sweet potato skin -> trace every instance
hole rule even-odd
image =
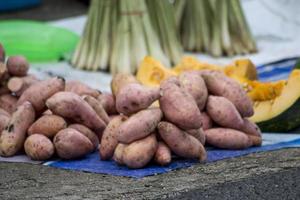
[[[159,100],[160,107],[166,119],[176,125],[185,130],[196,129],[200,128],[202,125],[201,118],[201,114],[199,109],[193,97],[185,90],[179,87],[179,82],[176,78],[172,77],[164,81],[163,81],[160,87],[161,91],[161,97]]]
[[[158,108],[148,108],[150,109],[143,110],[135,114],[130,117],[123,123],[121,125],[119,128],[118,136],[117,138],[119,142],[127,144],[145,137],[154,131],[156,127],[162,118],[162,113],[160,109]]]
[[[202,76],[205,81],[207,87],[209,92],[210,93],[217,96],[222,96],[226,98],[232,102],[235,106],[243,118],[244,117],[249,117],[253,115],[254,113],[252,102],[243,89],[237,82],[221,73],[221,72],[214,71],[212,72],[206,73],[202,73]]]
[[[158,144],[158,146],[155,154],[154,157],[155,162],[160,165],[164,166],[170,164],[172,159],[171,156],[171,151],[169,147],[162,141],[159,141]]]
[[[103,107],[107,113],[109,115],[113,115],[118,114],[117,110],[116,109],[115,100],[113,95],[108,93],[104,93],[100,94],[97,98],[97,99]]]
[[[250,121],[246,118],[244,118],[244,122],[243,125],[240,130],[249,136],[254,146],[261,146],[262,144],[262,138],[261,131],[258,126],[254,123]]]
[[[10,75],[15,76],[26,76],[27,73],[29,69],[29,64],[25,57],[23,56],[12,56],[8,58],[7,63],[7,68]]]
[[[211,129],[205,130],[206,140],[207,143],[211,145],[219,148],[228,149],[244,149],[249,147],[253,145],[249,137],[244,133],[240,131],[232,129],[226,128],[213,128]]]
[[[0,113],[0,137],[2,132],[8,124],[10,120],[10,116],[3,114]]]
[[[44,135],[49,138],[53,138],[59,131],[67,127],[67,122],[61,117],[57,115],[43,115],[32,124],[28,130],[28,135],[36,134],[40,134]]]
[[[201,113],[202,121],[201,119],[202,123],[202,129],[204,130],[209,129],[213,127],[213,123],[210,117],[207,113],[208,112],[203,112]]]
[[[65,91],[70,92],[72,92],[78,94],[79,96],[86,95],[93,96],[91,97],[97,98],[100,94],[100,92],[98,90],[94,89],[83,83],[79,81],[75,80],[68,80],[70,81],[66,81],[65,87]]]
[[[200,75],[195,71],[187,71],[185,72],[184,72],[179,75],[179,79],[181,87],[187,90],[194,98],[200,110],[203,110],[205,107],[208,95],[208,92],[204,81]]]
[[[157,149],[157,145],[158,145],[155,134],[150,134],[150,135],[142,139],[136,141],[126,146],[123,151],[122,162],[123,160],[124,164],[130,168],[141,168],[148,164],[154,155]]]
[[[92,143],[94,147],[94,149],[97,149],[99,145],[99,140],[96,134],[91,130],[85,126],[80,124],[72,124],[67,127],[70,128],[71,128],[76,130],[86,136]]]
[[[113,159],[116,163],[120,165],[124,165],[123,158],[124,150],[127,145],[128,147],[128,145],[120,143],[118,143],[116,147],[114,152]]]
[[[18,100],[17,105],[19,105],[26,101],[28,101],[32,104],[36,111],[37,112],[42,112],[46,107],[45,103],[48,98],[49,98],[56,93],[60,91],[63,91],[65,86],[65,81],[63,78],[59,77],[55,77],[50,79],[42,81],[37,84],[34,84],[30,86],[27,90],[25,90]]]
[[[103,133],[103,134],[100,147],[99,149],[99,153],[101,160],[107,160],[111,158],[112,158],[113,155],[116,147],[118,145],[118,141],[117,137],[119,132],[119,127],[120,127],[122,123],[124,123],[127,118],[126,116],[120,115],[115,117],[109,122],[109,123],[107,127],[105,129]]]
[[[18,97],[20,97],[24,92],[27,89],[32,85],[38,83],[39,81],[35,76],[31,75],[28,75],[24,77],[11,77],[8,82],[7,85],[8,89],[12,92]]]
[[[53,142],[57,153],[60,158],[67,159],[73,159],[82,157],[89,153],[93,151],[94,147],[90,140],[85,136],[76,130],[71,128],[67,128],[58,132],[55,136]]]
[[[198,159],[202,161],[206,160],[206,152],[204,147],[203,146],[196,138],[181,130],[174,125],[168,122],[163,121],[159,123],[158,128],[159,134],[162,139],[168,146],[173,152],[179,156],[186,158],[193,158]]]
[[[103,107],[99,101],[95,98],[91,96],[84,96],[83,99],[92,107],[99,117],[100,118],[106,123],[104,124],[108,124],[109,123],[110,119],[108,115]]]
[[[24,144],[24,148],[27,156],[28,156],[33,160],[41,160],[39,161],[47,160],[53,156],[54,152],[54,146],[50,139],[43,135],[37,134],[33,134],[27,138]]]
[[[187,130],[186,132],[197,139],[202,145],[205,145],[206,137],[205,139],[205,134],[202,128],[197,129]]]
[[[16,108],[17,102],[18,101],[16,97],[10,94],[2,94],[4,95],[0,95],[0,107],[9,113],[13,113],[14,112]]]
[[[121,73],[114,75],[111,82],[111,87],[112,93],[115,97],[117,95],[121,88],[125,86],[130,83],[138,83],[138,82],[135,77],[129,74],[128,74]]]
[[[160,92],[158,88],[149,88],[136,83],[131,83],[126,85],[121,88],[116,96],[116,108],[119,113],[122,113],[128,116],[139,111],[147,108],[155,101],[160,97]]]
[[[24,102],[22,105],[18,106],[16,110],[12,115],[11,119],[6,127],[2,132],[2,133],[0,137],[0,155],[3,156],[7,157],[15,155],[18,151],[22,149],[26,136],[26,134],[27,130],[34,121],[35,119],[35,112],[33,107],[32,104],[28,102]]]
[[[227,128],[240,129],[243,125],[243,120],[238,111],[235,107],[233,103],[223,97],[214,96],[210,95],[208,98],[206,109],[208,114],[213,121],[222,126]]]
[[[102,134],[102,132],[105,128],[106,126],[105,122],[101,119],[99,117],[92,107],[79,96],[77,94],[70,92],[58,92],[46,101],[47,106],[54,114],[73,120],[78,123],[82,124],[93,130],[97,134],[99,133],[98,137],[101,138]]]

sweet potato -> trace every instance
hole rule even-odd
[[[207,143],[211,145],[219,148],[228,149],[244,149],[249,147],[253,145],[249,137],[244,133],[240,131],[232,129],[226,128],[213,128],[211,129],[205,130],[206,140]]]
[[[94,149],[97,149],[99,145],[99,140],[96,134],[91,130],[85,126],[80,124],[72,124],[67,127],[70,128],[71,128],[76,130],[86,136],[92,143],[94,147]]]
[[[4,64],[5,60],[5,50],[2,44],[0,42],[0,63],[3,62]]]
[[[29,64],[27,60],[24,56],[12,56],[8,58],[7,63],[7,68],[10,75],[15,76],[26,76],[29,69]]]
[[[85,84],[79,81],[75,80],[69,80],[71,81],[66,81],[65,87],[65,91],[70,92],[72,92],[78,94],[79,96],[86,95],[93,96],[91,97],[97,98],[101,93],[101,92],[97,90],[92,88]]]
[[[41,114],[43,115],[52,115],[53,114],[51,110],[48,109]]]
[[[86,155],[87,154],[92,152],[94,148],[92,143],[87,137],[76,130],[71,128],[67,128],[58,132],[55,136],[53,142],[57,153],[60,158],[67,159],[73,159],[82,157]]]
[[[40,161],[46,160],[52,157],[54,153],[54,146],[50,139],[49,140],[46,136],[38,134],[33,134],[27,138],[24,144],[24,149],[27,155],[28,156],[33,160],[42,160]]]
[[[0,87],[0,95],[7,94],[11,93],[6,84],[1,86]],[[0,63],[0,65],[1,65],[1,64]]]
[[[116,163],[120,165],[124,165],[123,159],[123,155],[125,147],[128,146],[128,145],[120,143],[118,144],[117,145],[114,152],[113,159]]]
[[[34,84],[32,85],[27,89],[26,89],[20,97],[17,103],[17,105],[21,105],[23,102],[28,101],[32,104],[36,111],[38,113],[44,110],[46,106],[45,103],[47,99],[56,93],[60,91],[63,91],[65,86],[65,81],[63,78],[59,77],[55,77],[50,79],[42,81],[41,80],[38,84]]]
[[[202,112],[201,114],[202,120],[201,119],[202,123],[202,126],[203,130],[209,129],[212,128],[213,124],[212,120],[211,119],[206,112]]]
[[[105,123],[106,124],[108,124],[110,120],[108,115],[103,107],[98,100],[91,96],[84,96],[84,98],[83,98],[94,110],[97,114]]]
[[[5,110],[1,108],[0,109],[0,115],[4,115],[10,117],[11,117],[11,114]]]
[[[235,106],[243,118],[244,117],[249,117],[253,115],[254,113],[252,102],[243,89],[239,83],[221,73],[221,72],[214,71],[214,72],[207,73],[203,73],[202,76],[205,81],[207,87],[209,92],[210,93],[217,96],[222,96],[226,98],[232,102]]]
[[[148,164],[153,157],[156,152],[158,143],[155,134],[153,133],[142,139],[136,141],[124,147],[123,152],[122,160],[124,164],[130,168],[141,168]]]
[[[76,122],[84,125],[93,130],[97,134],[100,139],[102,135],[102,131],[105,129],[106,125],[104,121],[100,118],[90,105],[86,102],[78,95],[74,93],[70,92],[58,92],[47,100],[46,103],[47,107],[55,114],[75,121]]]
[[[16,108],[17,102],[18,101],[16,97],[10,94],[2,94],[4,95],[0,95],[0,107],[9,113],[13,113],[14,112]]]
[[[160,107],[163,113],[165,118],[176,125],[185,130],[196,129],[200,128],[202,125],[201,118],[201,114],[199,109],[193,97],[185,90],[179,87],[179,81],[172,77],[162,82],[160,89],[161,89],[161,97],[159,100]]]
[[[197,139],[202,145],[205,145],[205,139],[206,141],[205,134],[202,128],[197,129],[187,130],[186,132]]]
[[[35,77],[31,75],[30,76],[20,77],[14,77],[10,78],[7,84],[8,89],[12,92],[17,96],[21,96],[25,90],[31,86],[32,85],[39,82],[39,80]]]
[[[206,160],[206,151],[202,144],[194,137],[185,132],[174,125],[168,122],[160,122],[158,125],[158,129],[160,136],[163,140],[173,152],[179,156],[186,158],[196,158],[202,161]]]
[[[111,89],[114,96],[116,96],[121,88],[130,83],[138,83],[138,82],[134,76],[133,75],[120,73],[121,74],[117,74],[113,76],[111,83]]]
[[[160,109],[158,108],[148,108],[150,109],[143,110],[135,114],[130,117],[123,123],[120,125],[119,130],[117,138],[119,142],[127,144],[145,137],[154,131],[156,127],[162,118],[162,113]]]
[[[115,100],[113,95],[108,93],[104,93],[100,94],[97,98],[97,99],[103,107],[109,116],[110,115],[118,114],[118,113],[116,109]]]
[[[200,75],[195,71],[187,71],[185,72],[184,72],[179,75],[179,79],[181,87],[187,90],[194,98],[200,110],[203,110],[205,107],[208,95],[208,92],[204,81]]]
[[[3,114],[0,113],[0,137],[2,132],[8,124],[10,120],[10,116]]]
[[[36,134],[40,134],[44,135],[49,138],[53,138],[59,131],[66,128],[67,126],[65,119],[57,115],[43,115],[32,124],[28,130],[28,135]]]
[[[240,129],[243,125],[243,120],[239,113],[232,102],[227,99],[223,97],[214,96],[210,95],[208,98],[206,109],[208,114],[213,121],[222,126],[227,128]]]
[[[145,86],[135,83],[131,83],[124,86],[121,88],[116,96],[116,108],[119,113],[122,113],[128,116],[139,111],[147,108],[155,101],[160,97],[160,92],[158,88],[149,88]]]
[[[1,62],[0,63],[0,81],[2,82],[6,80],[8,76],[8,72],[6,64],[5,64]]]
[[[171,160],[171,151],[169,147],[162,141],[160,141],[159,140],[158,145],[156,152],[154,156],[154,159],[156,163],[163,166],[166,165],[170,164]]]
[[[127,117],[122,115],[119,115],[111,120],[108,125],[105,129],[102,137],[101,144],[99,150],[100,158],[103,160],[107,160],[111,158],[112,158],[113,155],[116,147],[118,143],[117,135],[118,135],[120,125],[127,119]]]
[[[27,130],[34,121],[35,117],[35,112],[33,106],[28,102],[24,102],[22,105],[18,106],[16,110],[12,115],[11,119],[6,127],[2,132],[0,139],[0,155],[3,156],[7,157],[15,155],[18,151],[22,149],[26,136],[26,134]]]
[[[245,118],[244,117],[244,121],[243,125],[240,130],[248,135],[250,138],[254,146],[261,146],[262,142],[262,137],[261,132],[258,126],[254,123]]]

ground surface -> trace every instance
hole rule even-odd
[[[300,199],[300,148],[296,149],[288,149],[271,152],[253,154],[246,156],[203,165],[199,164],[189,168],[175,171],[161,175],[152,176],[141,179],[136,179],[121,177],[63,170],[53,168],[45,166],[26,164],[4,163],[0,163],[0,199],[66,199],[70,200],[75,199],[245,199]]]

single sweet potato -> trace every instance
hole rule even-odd
[[[113,159],[116,163],[120,165],[124,165],[123,159],[123,155],[125,147],[128,146],[128,145],[120,143],[118,144],[117,145],[114,152]]]
[[[11,119],[6,127],[2,132],[2,133],[0,137],[0,155],[3,156],[7,157],[15,155],[18,151],[22,149],[26,136],[26,134],[27,130],[34,121],[35,119],[35,112],[33,107],[32,104],[28,102],[24,102],[22,105],[18,106],[16,110],[12,115]]]
[[[250,138],[254,146],[261,146],[262,142],[262,138],[261,131],[258,126],[254,123],[250,121],[246,118],[244,118],[244,122],[243,125],[240,130],[248,135]]]
[[[32,124],[28,130],[28,135],[36,134],[40,134],[44,135],[49,138],[53,138],[59,131],[66,128],[67,126],[67,122],[61,117],[57,115],[43,115]]]
[[[105,129],[106,125],[104,121],[100,118],[90,105],[86,102],[78,95],[74,93],[70,92],[58,92],[47,100],[46,103],[47,107],[55,114],[75,121],[76,122],[84,125],[93,130],[97,134],[100,139],[102,135],[102,131]]]
[[[97,114],[105,123],[106,124],[108,124],[110,120],[109,116],[108,115],[105,110],[101,104],[98,100],[91,96],[84,96],[83,98],[94,110]]]
[[[0,62],[3,62],[4,64],[5,60],[5,50],[2,44],[0,42]]]
[[[235,107],[233,103],[227,99],[223,97],[214,96],[210,95],[208,98],[206,109],[208,114],[213,121],[222,126],[227,128],[240,129],[243,125],[243,120],[238,111]]]
[[[23,102],[28,101],[32,104],[35,109],[37,113],[41,112],[45,109],[46,105],[45,104],[46,100],[56,93],[60,91],[63,91],[65,86],[65,81],[63,78],[59,77],[55,77],[50,79],[42,81],[41,80],[38,84],[34,84],[32,85],[27,89],[26,89],[20,97],[17,103],[17,105],[21,105]]]
[[[202,145],[205,145],[205,139],[206,141],[205,134],[202,128],[197,129],[187,130],[186,132],[197,139]]]
[[[156,153],[158,143],[155,134],[153,133],[144,138],[131,143],[124,147],[123,152],[122,160],[124,164],[130,168],[141,168],[147,165]]]
[[[116,108],[119,113],[122,113],[128,116],[139,111],[147,108],[155,101],[160,97],[160,90],[157,88],[149,88],[145,86],[135,83],[131,83],[124,86],[121,88],[116,96]]]
[[[117,137],[119,132],[119,128],[122,123],[124,123],[127,118],[126,116],[120,115],[111,120],[108,125],[104,130],[99,151],[100,156],[101,160],[107,160],[111,158],[112,158],[113,155],[116,147],[118,143],[118,141]]]
[[[111,82],[111,87],[112,93],[115,97],[117,95],[120,89],[130,83],[139,83],[133,75],[120,73],[121,74],[118,74],[114,75]]]
[[[97,99],[103,107],[109,116],[110,115],[118,114],[118,113],[116,109],[115,100],[113,95],[108,93],[104,93],[100,94],[97,98]]]
[[[204,81],[201,76],[196,72],[198,71],[188,71],[184,72],[179,75],[179,79],[181,87],[187,90],[194,98],[200,110],[203,110],[205,107],[208,95],[208,92]]]
[[[85,84],[79,81],[75,80],[69,80],[71,81],[66,81],[65,87],[65,91],[70,92],[72,92],[78,94],[79,96],[86,95],[93,96],[91,97],[97,98],[101,93],[101,92],[97,90],[92,88]]]
[[[43,135],[37,134],[33,134],[27,138],[24,144],[24,149],[26,153],[26,155],[30,157],[33,160],[38,160],[42,161],[47,160],[53,156],[54,152],[54,146],[50,139]]]
[[[202,125],[201,118],[201,114],[199,109],[193,97],[184,89],[180,88],[179,82],[176,78],[172,77],[164,81],[163,81],[160,87],[161,91],[161,97],[159,100],[160,107],[163,113],[165,118],[176,125],[185,130],[196,129],[200,128]]]
[[[76,130],[86,136],[92,143],[94,147],[94,149],[97,149],[99,145],[99,140],[96,134],[91,130],[85,126],[80,124],[72,124],[67,127],[70,128],[71,128]]]
[[[162,139],[168,146],[173,152],[179,156],[186,158],[196,158],[202,161],[206,160],[207,154],[206,156],[206,151],[202,144],[194,137],[185,132],[174,125],[168,122],[160,122],[158,125],[158,129],[160,136]]]
[[[210,93],[217,96],[222,96],[226,98],[232,102],[235,106],[243,118],[244,117],[249,117],[253,115],[254,113],[252,102],[250,98],[247,95],[245,91],[238,82],[237,82],[221,73],[221,72],[214,71],[214,72],[207,73],[203,73],[202,76],[205,81],[207,87],[209,92]]]
[[[6,115],[7,114],[1,114],[0,112],[0,137],[2,132],[8,124],[10,120],[10,116]]]
[[[7,68],[10,75],[15,76],[26,76],[29,69],[29,64],[27,60],[24,56],[12,56],[8,58],[7,63]]]
[[[73,159],[82,157],[86,155],[87,154],[92,152],[94,148],[92,143],[87,137],[76,130],[71,128],[67,128],[58,132],[55,136],[53,142],[57,153],[60,158],[67,159]]]
[[[209,129],[213,127],[213,123],[211,119],[207,113],[206,112],[202,112],[201,114],[202,120],[201,119],[202,123],[202,126],[203,130]]]
[[[10,78],[7,84],[8,89],[12,92],[18,97],[22,95],[24,91],[30,87],[32,85],[39,82],[39,81],[35,76],[29,75],[28,76],[22,77],[14,77]]]
[[[119,142],[127,144],[145,137],[154,131],[156,127],[162,118],[162,113],[160,109],[158,108],[148,108],[150,109],[143,110],[135,114],[130,117],[123,123],[120,125],[119,130],[117,138]]]
[[[154,156],[154,161],[158,164],[164,166],[170,164],[172,159],[171,155],[171,151],[169,147],[162,141],[160,141],[159,140],[158,145],[156,152]]]
[[[213,128],[211,129],[205,130],[206,140],[207,143],[211,145],[219,148],[228,149],[244,149],[249,147],[253,145],[249,137],[244,133],[240,131],[232,129],[226,128]]]
[[[13,113],[15,111],[18,99],[14,96],[10,94],[2,94],[4,95],[0,95],[0,107],[9,113]]]

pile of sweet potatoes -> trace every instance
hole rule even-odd
[[[256,125],[246,118],[253,115],[252,103],[240,85],[219,72],[211,71],[190,71],[182,73],[179,77],[172,77],[162,82],[159,88],[149,88],[142,85],[131,75],[119,74],[114,76],[111,83],[112,94],[103,93],[88,86],[79,81],[66,81],[60,77],[56,77],[45,80],[39,80],[35,77],[27,74],[29,65],[25,58],[18,56],[5,58],[4,51],[0,44],[0,119],[0,156],[12,156],[23,151],[33,160],[46,160],[54,156],[64,159],[73,159],[82,157],[98,149],[101,160],[108,160],[112,159],[120,165],[125,165],[131,168],[142,168],[152,161],[160,165],[168,165],[172,160],[172,154],[185,158],[197,159],[203,162],[206,158],[205,145],[228,149],[241,149],[261,145],[262,140],[260,131]]]

